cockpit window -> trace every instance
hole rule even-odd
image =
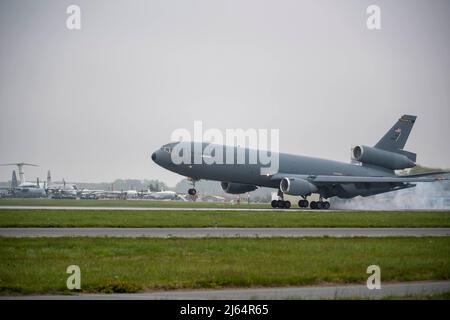
[[[170,147],[165,146],[161,148],[163,151],[170,153],[172,152],[172,148]]]

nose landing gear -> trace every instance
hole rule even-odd
[[[197,190],[195,188],[195,183],[197,180],[192,178],[188,178],[192,184],[193,188],[189,188],[188,191],[188,193],[192,201],[196,201],[198,196],[197,195]]]

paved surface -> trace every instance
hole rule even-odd
[[[176,237],[196,238],[197,237],[319,237],[323,236],[338,237],[350,237],[363,236],[372,237],[395,236],[446,236],[450,235],[450,228],[0,228],[0,236],[7,237],[70,237],[77,236],[100,237],[104,236],[113,237],[155,237],[159,238]]]
[[[122,211],[261,211],[296,212],[327,212],[332,213],[332,212],[365,211],[374,211],[381,212],[386,211],[390,212],[395,211],[404,212],[402,211],[415,212],[448,212],[448,210],[442,209],[433,210],[411,209],[373,210],[368,209],[360,210],[343,209],[333,210],[334,209],[326,210],[320,210],[302,209],[293,207],[289,209],[269,208],[239,208],[201,207],[121,207],[115,206],[111,207],[85,206],[16,206],[0,205],[0,209],[27,209],[34,210],[32,209],[49,210],[90,210],[109,211],[113,210]]]
[[[292,209],[266,208],[232,208],[210,207],[120,207],[116,206],[112,207],[84,206],[18,206],[0,206],[0,209],[24,209],[57,210],[90,210],[109,211],[113,210],[120,211],[310,211],[310,209],[290,208]],[[313,210],[318,211],[331,212],[335,210]],[[347,210],[337,210],[340,211],[349,211]]]
[[[351,297],[360,297],[364,298],[377,299],[388,296],[421,295],[427,295],[446,292],[450,291],[450,281],[437,281],[433,282],[419,282],[388,284],[382,284],[380,290],[370,290],[364,285],[323,286],[313,287],[266,288],[246,289],[197,290],[185,290],[154,292],[130,294],[90,294],[68,295],[42,295],[20,296],[0,296],[0,299],[22,299],[33,300],[37,299],[42,300],[99,300],[154,300],[169,299],[174,300],[178,299],[187,300],[206,300],[259,299],[318,299],[323,298],[327,299]]]

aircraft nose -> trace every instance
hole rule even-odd
[[[151,156],[151,158],[155,163],[156,161],[156,152],[153,152]]]

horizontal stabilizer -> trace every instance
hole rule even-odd
[[[431,171],[431,172],[415,174],[410,175],[400,176],[401,177],[410,177],[408,178],[415,177],[421,177],[441,175],[449,175],[450,173],[450,171]]]
[[[428,182],[434,182],[438,181],[449,180],[449,179],[442,176],[434,176],[437,174],[445,174],[448,172],[441,172],[439,173],[418,175],[392,176],[347,176],[337,175],[333,176],[327,175],[306,175],[284,174],[280,173],[273,176],[272,175],[272,179],[295,178],[299,179],[303,179],[308,181],[314,184],[327,184],[350,183],[405,183]]]
[[[401,154],[405,156],[409,159],[414,162],[416,162],[417,155],[415,153],[403,150],[396,150],[395,153]]]
[[[355,176],[317,176],[309,180],[312,182],[321,183],[405,183],[428,182],[432,182],[444,180],[448,180],[447,178],[439,177],[411,177],[405,176],[401,177],[397,176],[393,177],[377,177]]]

